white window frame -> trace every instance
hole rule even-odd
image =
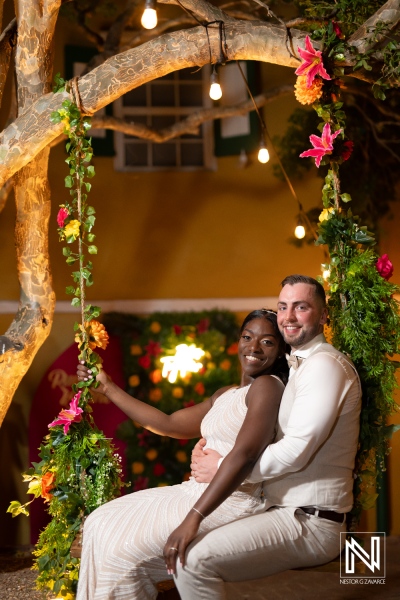
[[[177,164],[173,166],[160,166],[152,164],[152,146],[157,143],[146,139],[148,162],[147,166],[130,166],[125,164],[125,145],[131,143],[133,139],[120,132],[115,132],[115,147],[116,155],[114,161],[115,170],[126,172],[184,171],[215,170],[217,165],[214,155],[214,130],[212,121],[208,121],[199,126],[203,128],[203,165],[184,166],[179,164],[181,143],[199,143],[199,138],[190,139],[178,137],[171,139],[164,143],[174,143],[177,148]],[[209,96],[210,66],[206,65],[202,70],[202,106],[179,107],[127,106],[123,106],[123,97],[116,100],[113,104],[114,115],[120,119],[124,119],[137,116],[187,116],[200,109],[213,107],[213,103]],[[145,84],[147,101],[150,105],[151,84],[162,83],[158,79]],[[167,85],[174,81],[175,85],[175,99],[179,89],[179,80],[175,71],[173,80],[165,80]],[[194,80],[193,84],[198,84],[198,80]]]

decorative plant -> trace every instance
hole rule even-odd
[[[34,552],[36,559],[34,567],[39,571],[37,582],[38,588],[49,589],[58,597],[73,598],[78,580],[79,557],[71,555],[71,547],[81,529],[85,517],[97,507],[119,495],[122,484],[120,463],[121,459],[114,451],[112,444],[94,424],[92,416],[90,386],[95,384],[92,380],[72,386],[75,393],[68,409],[63,409],[55,420],[49,424],[49,433],[44,439],[39,451],[40,461],[32,466],[24,475],[24,481],[29,482],[28,493],[45,500],[51,521],[41,533]],[[101,358],[94,350],[98,347],[104,349],[108,342],[108,335],[103,325],[94,319],[100,315],[100,308],[85,303],[85,287],[93,284],[91,261],[86,259],[86,253],[92,255],[97,253],[92,231],[95,221],[95,209],[87,204],[87,195],[92,185],[86,180],[94,176],[94,167],[89,164],[92,157],[91,142],[84,136],[90,128],[90,120],[81,115],[76,105],[70,100],[64,100],[61,110],[52,113],[52,122],[64,122],[64,133],[70,138],[66,146],[68,154],[69,175],[65,179],[65,186],[70,189],[70,201],[61,205],[57,217],[60,240],[67,242],[62,251],[68,265],[76,265],[77,269],[71,274],[75,285],[66,287],[67,293],[73,295],[71,304],[81,308],[81,324],[75,323],[75,336],[79,350],[79,360],[83,360],[92,369],[93,379],[101,368]],[[23,505],[14,500],[8,510],[14,516],[21,514],[28,515],[28,502]],[[58,76],[59,89],[63,89],[64,83]]]
[[[355,528],[363,509],[369,509],[374,505],[379,492],[376,488],[378,474],[384,470],[384,457],[388,450],[388,439],[395,428],[386,426],[387,417],[398,408],[393,399],[393,392],[396,386],[395,371],[399,364],[392,357],[400,351],[400,318],[398,305],[393,296],[400,288],[389,282],[394,268],[387,255],[380,257],[371,249],[375,242],[374,237],[347,206],[352,197],[340,188],[339,166],[350,157],[354,144],[345,136],[346,118],[340,97],[342,69],[334,69],[331,76],[325,71],[324,60],[328,66],[330,57],[344,51],[343,35],[338,25],[331,22],[318,29],[316,36],[326,43],[323,53],[314,50],[309,36],[306,41],[308,51],[302,51],[303,63],[296,72],[302,80],[296,87],[301,89],[300,101],[312,105],[321,121],[318,127],[323,136],[310,135],[313,148],[302,153],[300,157],[314,157],[316,166],[329,165],[322,192],[323,209],[319,217],[317,244],[325,244],[329,249],[330,261],[322,266],[327,273],[326,284],[328,288],[333,344],[352,358],[360,376],[363,392],[359,446],[356,460],[355,501],[351,516],[351,528]]]

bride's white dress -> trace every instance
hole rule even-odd
[[[163,558],[163,548],[170,533],[179,525],[207,487],[192,478],[188,481],[174,486],[153,488],[129,494],[108,503],[95,510],[86,520],[83,536],[83,550],[77,596],[77,600],[135,600],[151,600],[157,597],[156,583],[169,578]],[[249,386],[239,388],[231,388],[219,397],[202,421],[201,430],[202,436],[207,439],[207,446],[225,456],[233,447],[247,411],[245,399]],[[238,489],[201,523],[200,533],[264,509],[261,494],[262,485],[244,482]]]

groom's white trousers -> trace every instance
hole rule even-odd
[[[340,542],[340,532],[347,530],[344,525],[304,513],[301,509],[290,507],[279,508],[273,507],[266,512],[241,519],[223,526],[197,537],[188,547],[185,568],[178,564],[175,582],[182,600],[227,600],[224,582],[231,582],[258,579],[293,568],[311,566],[326,563],[338,556],[342,549]]]

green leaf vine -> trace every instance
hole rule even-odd
[[[104,348],[108,342],[108,335],[103,325],[96,320],[101,311],[99,307],[85,303],[85,287],[93,285],[92,262],[86,257],[97,253],[93,229],[95,222],[95,209],[87,203],[91,185],[88,180],[94,176],[94,168],[90,163],[93,154],[90,139],[85,138],[90,126],[90,119],[82,115],[73,101],[66,99],[62,104],[62,108],[52,113],[51,120],[56,123],[63,122],[65,135],[69,138],[66,145],[69,173],[65,178],[65,186],[70,192],[70,201],[60,205],[57,220],[60,240],[67,244],[62,248],[67,264],[76,266],[76,270],[71,273],[74,285],[66,287],[66,293],[72,295],[72,306],[80,307],[81,323],[76,323],[74,328],[79,350],[79,358],[92,370],[92,379],[71,386],[75,395],[68,408],[61,411],[58,416],[49,426],[49,430],[40,447],[39,460],[23,476],[25,481],[29,483],[28,494],[44,498],[51,521],[41,533],[34,552],[36,558],[34,567],[38,572],[36,584],[39,589],[51,590],[57,598],[73,599],[76,591],[79,569],[79,537],[85,517],[102,504],[118,496],[123,485],[121,478],[121,459],[110,442],[96,426],[93,419],[91,406],[92,396],[90,387],[96,387],[95,377],[101,368],[102,358],[94,351],[97,347]],[[27,505],[13,500],[8,510],[13,517],[19,514],[29,515]],[[57,74],[55,91],[65,88],[65,82]]]
[[[341,99],[341,83],[337,70],[330,67],[331,79],[321,80],[309,91],[303,87],[300,94],[302,101],[309,94],[314,109],[321,121],[317,128],[323,132],[321,139],[311,135],[313,149],[305,151],[301,156],[313,156],[317,166],[329,165],[322,192],[323,209],[319,217],[316,245],[327,245],[330,259],[323,267],[328,274],[325,281],[321,279],[327,288],[333,345],[352,358],[359,374],[363,392],[358,453],[356,459],[354,493],[355,502],[351,514],[350,529],[355,529],[363,510],[373,507],[379,494],[378,475],[385,469],[384,458],[388,450],[388,441],[395,428],[387,426],[387,418],[398,408],[393,398],[393,391],[397,387],[395,371],[399,364],[392,357],[400,351],[400,317],[398,304],[392,295],[400,292],[400,287],[389,282],[394,268],[387,255],[380,257],[373,249],[375,238],[353,213],[349,205],[352,199],[349,193],[342,191],[339,171],[343,162],[350,158],[353,148],[353,142],[346,139],[346,116]],[[315,50],[315,61],[320,60],[329,71],[330,58],[343,48],[338,30],[333,38],[333,27],[331,23],[319,28],[317,37],[325,39],[325,46],[321,57]],[[320,97],[315,99],[314,88]]]

